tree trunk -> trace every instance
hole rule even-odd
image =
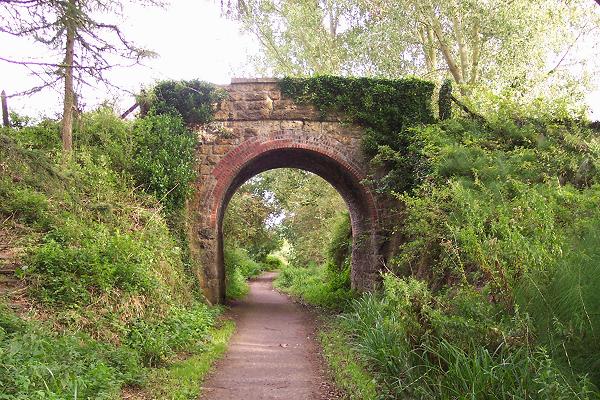
[[[478,77],[478,68],[480,53],[480,48],[481,44],[479,36],[480,24],[479,20],[476,20],[473,30],[471,44],[472,42],[471,67],[471,73],[469,83],[474,85],[477,81]]]
[[[65,50],[64,73],[65,85],[63,114],[61,132],[63,147],[63,152],[69,154],[72,150],[73,115],[74,104],[75,100],[73,79],[73,75],[75,32],[75,25],[71,18],[66,16],[67,21],[66,26],[66,41]],[[69,0],[70,6],[74,8],[74,0]]]

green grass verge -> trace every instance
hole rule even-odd
[[[220,358],[227,349],[228,343],[235,330],[235,323],[230,320],[226,320],[217,328],[213,328],[206,349],[200,353],[193,354],[184,359],[175,361],[164,367],[154,370],[148,378],[147,394],[146,398],[176,400],[197,399],[200,394],[202,382],[216,360]]]
[[[351,400],[373,400],[377,399],[377,386],[376,381],[364,367],[356,357],[356,352],[350,348],[345,334],[340,328],[339,324],[332,324],[325,328],[319,335],[324,357],[334,377],[336,385],[345,393],[345,398]]]

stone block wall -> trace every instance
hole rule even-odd
[[[201,268],[198,272],[198,278],[208,300],[214,303],[223,302],[225,290],[222,220],[228,202],[240,185],[253,176],[272,168],[300,168],[317,174],[334,186],[345,200],[350,212],[353,230],[352,286],[359,290],[369,290],[376,287],[379,273],[381,241],[378,204],[376,197],[363,182],[367,175],[367,163],[361,150],[362,127],[344,122],[341,115],[323,115],[311,105],[298,104],[282,95],[276,79],[255,79],[251,80],[235,80],[224,88],[230,96],[216,106],[215,121],[199,130],[200,145],[197,152],[199,169],[194,199],[188,204],[191,220],[189,232],[193,255],[199,259]]]

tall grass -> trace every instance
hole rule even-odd
[[[383,296],[371,294],[354,301],[349,311],[341,316],[342,328],[349,335],[351,345],[373,372],[379,383],[381,398],[450,399],[590,399],[597,395],[596,389],[587,376],[566,371],[557,364],[544,347],[534,342],[534,338],[529,336],[527,320],[515,321],[501,314],[481,320],[473,310],[490,308],[485,298],[462,294],[434,295],[427,290],[425,284],[411,279],[404,280],[388,275],[385,280],[386,289]]]

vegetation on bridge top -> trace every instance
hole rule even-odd
[[[416,166],[411,146],[413,133],[410,128],[425,124],[429,124],[435,121],[432,109],[432,101],[435,85],[431,82],[415,78],[397,79],[351,78],[328,76],[319,76],[310,78],[285,78],[279,83],[283,93],[299,102],[313,103],[321,112],[342,112],[347,121],[364,125],[365,132],[362,138],[364,150],[369,157],[379,156],[374,160],[376,165],[384,164],[388,174],[378,180],[380,189],[401,185],[405,190],[413,186]]]

